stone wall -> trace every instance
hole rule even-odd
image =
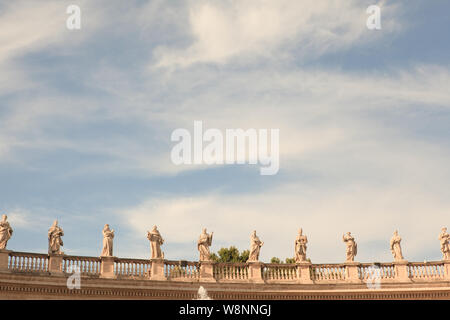
[[[180,261],[173,261],[162,259],[125,259],[113,257],[88,257],[61,255],[51,255],[10,251],[2,250],[0,254],[0,299],[194,299],[201,284],[213,299],[450,299],[450,261],[420,262],[397,262],[373,264],[367,263],[319,264],[303,263],[291,264],[239,263],[223,263]],[[74,281],[78,281],[78,287],[70,286]]]

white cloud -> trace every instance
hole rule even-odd
[[[169,67],[176,66],[185,67],[198,62],[215,63],[225,63],[237,56],[270,57],[276,55],[278,59],[286,56],[286,48],[296,48],[295,53],[296,57],[316,57],[326,52],[337,51],[352,45],[357,41],[364,42],[364,35],[368,38],[373,38],[373,34],[369,36],[365,21],[367,17],[365,9],[360,1],[347,0],[343,1],[318,1],[314,0],[302,1],[281,0],[277,1],[241,1],[229,0],[224,2],[202,1],[192,1],[189,10],[189,25],[193,42],[191,46],[182,49],[160,46],[156,52],[157,66]],[[398,28],[393,19],[396,7],[380,1],[379,5],[383,7],[383,32],[390,32]]]
[[[4,212],[8,216],[8,220],[14,231],[15,228],[24,229],[38,229],[44,227],[48,224],[48,219],[37,214],[34,214],[27,209],[16,207],[11,209]]]
[[[345,247],[341,239],[343,232],[351,231],[355,236],[359,245],[358,261],[390,261],[389,240],[394,230],[399,229],[402,238],[405,258],[419,261],[439,258],[439,243],[436,238],[441,226],[446,225],[443,219],[450,206],[418,186],[395,185],[377,188],[355,184],[335,189],[328,187],[312,187],[305,183],[300,183],[278,189],[266,190],[262,193],[247,195],[232,195],[204,194],[192,198],[176,197],[148,201],[137,206],[119,212],[124,222],[130,226],[141,239],[147,230],[156,224],[166,241],[165,248],[166,257],[170,259],[194,259],[197,255],[194,244],[202,228],[207,227],[209,231],[214,231],[213,252],[224,246],[236,245],[242,250],[248,248],[250,232],[255,229],[265,243],[262,252],[262,259],[268,261],[273,256],[284,258],[293,256],[293,244],[298,228],[302,226],[309,239],[308,255],[315,262],[342,262],[345,258]],[[186,253],[186,246],[192,242],[192,248]],[[427,256],[421,255],[427,248]]]

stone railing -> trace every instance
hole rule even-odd
[[[28,253],[20,252],[9,252],[8,267],[9,270],[25,272],[48,272],[48,266],[49,256],[45,254]]]
[[[118,277],[142,278],[146,278],[150,277],[151,267],[151,261],[144,259],[133,259],[116,258],[114,261],[114,275]]]
[[[327,280],[336,281],[346,280],[346,266],[343,264],[313,264],[311,267],[311,276],[312,280],[317,281]]]
[[[290,281],[294,280],[295,281],[298,277],[297,266],[294,264],[263,264],[261,272],[262,272],[262,276],[263,280],[268,281]]]
[[[364,281],[369,281],[375,279],[385,280],[386,279],[395,279],[395,263],[380,263],[374,264],[362,263],[359,267],[359,278]]]
[[[174,261],[164,260],[164,275],[167,279],[172,280],[176,280],[176,279],[180,280],[185,279],[190,280],[199,279],[200,275],[200,268],[198,262],[182,261]]]
[[[446,276],[445,271],[445,262],[426,262],[422,263],[412,262],[408,264],[408,273],[410,278],[415,280],[420,279],[430,280],[431,279],[445,279]]]
[[[97,257],[73,256],[63,256],[62,263],[62,272],[67,273],[72,273],[78,271],[83,275],[100,275],[101,259]]]
[[[450,261],[414,262],[405,261],[386,263],[360,263],[356,262],[337,264],[312,264],[308,262],[293,264],[279,264],[255,262],[241,263],[224,263],[181,261],[175,261],[160,259],[131,259],[112,257],[91,257],[60,255],[52,255],[0,250],[0,272],[58,275],[68,275],[74,272],[79,272],[81,276],[119,279],[123,278],[145,280],[232,283],[269,283],[326,284],[378,282],[376,283],[442,281],[450,281]]]
[[[244,263],[214,263],[213,266],[213,276],[215,280],[220,281],[247,281],[249,278],[249,268],[248,264]]]

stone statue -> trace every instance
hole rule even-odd
[[[353,262],[354,260],[354,258],[357,254],[357,245],[354,238],[349,231],[347,233],[343,235],[343,240],[346,244],[346,262]]]
[[[212,300],[209,296],[206,289],[202,286],[200,286],[197,293],[197,299],[195,300]]]
[[[295,241],[295,260],[297,263],[306,261],[306,252],[307,246],[305,245],[309,242],[308,241],[306,236],[302,234],[302,230],[300,227],[297,237]]]
[[[401,238],[398,234],[398,232],[399,231],[395,230],[393,235],[390,241],[390,248],[393,255],[395,261],[402,261],[403,259],[403,257],[400,242],[401,242]]]
[[[102,232],[103,234],[103,247],[101,255],[102,256],[112,257],[113,255],[113,246],[114,230],[111,230],[109,224],[105,224],[105,225]]]
[[[440,243],[441,247],[441,251],[443,255],[443,260],[450,260],[450,246],[449,244],[450,240],[450,236],[447,232],[447,228],[445,227],[443,227],[439,236]]]
[[[13,233],[13,229],[11,228],[9,223],[7,220],[7,215],[3,214],[2,216],[2,220],[0,222],[0,249],[6,249],[7,243],[8,241],[11,237]]]
[[[259,258],[260,250],[263,244],[264,244],[259,238],[256,234],[256,231],[253,231],[252,235],[251,233],[250,244],[250,250],[248,262],[255,262],[259,261]]]
[[[213,233],[212,231],[209,235],[206,228],[204,228],[201,235],[200,236],[197,245],[198,250],[200,254],[200,261],[211,261],[210,256],[210,249],[209,249],[212,243]]]
[[[152,259],[159,258],[164,258],[164,254],[161,250],[160,246],[164,243],[164,241],[160,233],[157,229],[157,226],[153,226],[153,229],[150,231],[148,231],[147,237],[151,244],[151,249],[152,253],[151,257]]]
[[[63,229],[58,226],[58,222],[59,221],[55,220],[50,228],[48,232],[48,236],[49,246],[48,250],[49,254],[62,254],[61,249],[60,247],[63,246],[63,242],[61,238],[64,234]]]

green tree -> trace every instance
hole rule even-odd
[[[282,263],[280,259],[276,257],[272,257],[270,261],[270,263],[278,264]]]
[[[221,248],[217,253],[213,253],[210,257],[212,261],[217,262],[225,262],[223,263],[232,262],[245,262],[248,260],[249,254],[249,250],[245,250],[241,252],[234,246],[232,246],[228,248]]]
[[[294,264],[296,262],[295,259],[296,258],[286,258],[285,260],[286,264]]]
[[[295,258],[286,258],[285,261],[283,261],[280,259],[276,257],[272,257],[270,261],[270,263],[279,264],[284,264],[282,263],[290,264],[294,264],[295,262]]]

